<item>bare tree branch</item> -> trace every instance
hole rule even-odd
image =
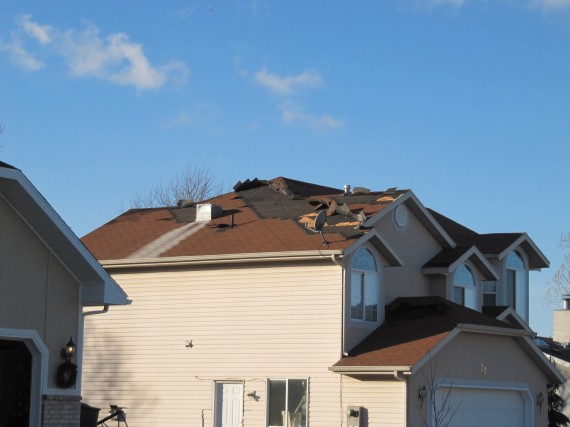
[[[559,303],[563,294],[570,293],[570,232],[562,235],[560,241],[560,246],[565,252],[564,261],[555,273],[551,280],[547,283],[547,287],[545,295],[545,300],[546,304],[551,305],[557,303]]]
[[[216,178],[212,176],[206,167],[194,168],[188,166],[185,170],[174,175],[166,186],[159,184],[151,188],[147,194],[135,193],[131,200],[131,206],[134,208],[147,208],[154,207],[175,206],[181,200],[192,199],[196,201],[202,201],[221,194],[223,186]]]

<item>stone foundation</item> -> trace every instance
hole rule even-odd
[[[43,397],[42,420],[42,427],[80,427],[81,396],[48,395],[47,395]]]

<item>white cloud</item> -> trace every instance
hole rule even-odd
[[[294,76],[281,76],[270,73],[264,68],[255,73],[254,77],[256,82],[276,93],[283,95],[291,93],[300,88],[307,88],[318,87],[321,83],[322,79],[319,73],[312,71],[306,71],[301,74]]]
[[[30,20],[31,16],[26,14],[21,16],[17,20],[17,22],[27,35],[35,39],[42,45],[45,45],[51,42],[51,27],[44,25],[43,26]]]
[[[537,7],[545,11],[555,11],[570,8],[570,0],[532,0],[532,6]]]
[[[158,66],[152,65],[144,52],[142,45],[131,41],[128,35],[121,33],[114,33],[104,38],[100,37],[98,28],[92,24],[81,31],[72,30],[60,31],[46,25],[41,25],[31,20],[30,15],[23,15],[16,20],[18,27],[17,34],[33,39],[46,48],[45,53],[62,57],[67,63],[70,75],[76,77],[93,77],[119,85],[132,86],[140,90],[157,89],[163,87],[168,83],[181,85],[185,83],[190,73],[187,67],[182,61],[174,61]],[[14,36],[12,44],[2,46],[2,50],[9,54],[13,62],[25,70],[32,71],[38,70],[44,66],[35,56],[23,47],[18,38]]]
[[[282,117],[283,121],[288,123],[299,122],[304,124],[314,130],[321,131],[334,128],[342,128],[345,124],[343,120],[333,118],[327,115],[316,116],[306,113],[299,109],[293,108],[289,105],[281,105]]]
[[[45,66],[43,62],[36,58],[30,53],[23,48],[20,41],[17,37],[13,37],[11,41],[7,43],[3,42],[0,38],[0,52],[5,52],[8,56],[11,62],[16,66],[26,71],[37,71],[41,69]]]

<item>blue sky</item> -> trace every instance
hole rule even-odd
[[[5,130],[0,136],[0,159],[22,169],[79,237],[128,209],[134,193],[141,193],[190,166],[207,167],[228,189],[239,180],[283,176],[338,187],[347,184],[380,190],[388,187],[411,188],[425,205],[479,232],[527,232],[551,261],[551,268],[531,275],[531,326],[542,335],[551,335],[552,308],[543,304],[544,287],[564,258],[558,245],[561,234],[570,230],[570,0],[534,0],[254,1],[154,1],[0,0],[0,120]]]

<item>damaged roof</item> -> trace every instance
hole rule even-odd
[[[134,258],[152,258],[290,251],[343,250],[369,230],[363,223],[365,219],[383,210],[408,190],[372,191],[360,188],[347,195],[342,190],[281,177],[270,180],[248,180],[235,184],[233,192],[218,196],[200,203],[216,205],[221,207],[211,220],[195,222],[199,204],[188,203],[175,207],[132,209],[85,236],[82,241],[99,260],[114,260]],[[316,215],[325,210],[327,218],[321,235],[314,231]]]

